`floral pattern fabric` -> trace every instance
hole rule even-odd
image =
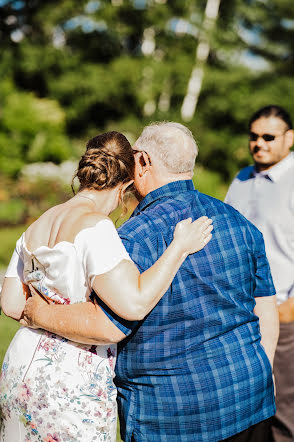
[[[22,327],[16,334],[7,351],[0,376],[0,442],[101,442],[114,442],[116,438],[117,409],[116,402],[116,389],[113,382],[116,353],[116,345],[93,346],[75,343],[45,331]],[[5,276],[20,278],[24,282],[33,284],[38,291],[53,302],[67,304],[87,301],[91,292],[88,274],[100,274],[112,268],[122,259],[130,259],[119,238],[115,228],[110,220],[102,220],[94,227],[85,229],[78,234],[74,243],[64,241],[51,248],[42,245],[32,253],[26,248],[24,233],[19,240]]]
[[[116,440],[116,389],[113,383],[115,355],[115,346],[90,346],[73,343],[50,333],[22,328],[18,331],[9,348],[3,364],[0,380],[0,400],[2,417],[3,421],[0,433],[0,442],[12,442],[16,441],[33,442],[37,441],[48,442],[107,441],[112,442]],[[32,341],[35,348],[32,353],[31,348]],[[21,356],[18,350],[22,347]]]

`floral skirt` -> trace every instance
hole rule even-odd
[[[26,328],[21,328],[16,334],[7,351],[0,376],[0,415],[2,420],[1,424],[0,437],[0,442],[33,442],[37,441],[48,442],[107,441],[112,442],[116,441],[116,422],[117,418],[116,401],[116,389],[113,383],[116,346],[92,346],[74,343],[50,333]]]

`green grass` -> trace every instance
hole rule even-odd
[[[15,333],[18,329],[19,328],[19,324],[15,321],[7,317],[2,313],[0,317],[0,365],[2,366],[3,359],[8,346]]]
[[[0,269],[5,270],[8,264],[12,254],[15,247],[15,243],[22,233],[27,227],[22,225],[21,226],[2,228],[0,230]],[[19,327],[17,322],[7,317],[2,313],[0,317],[0,367],[1,365],[7,348],[9,344],[15,333]]]
[[[0,245],[1,243],[0,252],[0,268],[6,268],[10,260],[12,254],[15,247],[15,244],[17,240],[28,226],[22,225],[17,226],[2,228],[0,230]]]
[[[0,269],[5,270],[8,264],[12,254],[15,247],[15,243],[22,233],[27,227],[22,225],[21,226],[2,228],[0,230]],[[19,327],[17,322],[7,317],[2,313],[0,317],[0,367],[1,365],[7,348],[9,344],[15,333]]]
[[[119,421],[118,419],[117,426],[117,442],[122,442],[122,439],[120,437],[119,422]]]

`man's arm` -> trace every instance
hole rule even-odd
[[[280,322],[282,323],[286,323],[293,322],[294,320],[294,298],[290,298],[278,306],[278,310]]]
[[[261,337],[261,342],[273,368],[273,361],[279,335],[279,322],[278,311],[276,301],[276,293],[271,274],[269,263],[266,256],[264,241],[261,232],[257,229],[253,227],[254,249],[255,277],[255,285],[254,296],[256,303],[254,310],[254,313],[259,317]]]
[[[256,304],[254,312],[259,318],[261,338],[261,343],[263,346],[270,362],[273,368],[274,357],[279,335],[279,318],[277,306],[276,301],[276,296],[259,297],[255,298]]]
[[[125,335],[111,322],[98,305],[91,302],[86,302],[69,305],[47,304],[37,293],[33,287],[29,287],[34,294],[27,302],[24,311],[23,319],[20,320],[20,324],[31,327],[44,329],[73,341],[88,344],[99,345],[118,342],[125,338]]]

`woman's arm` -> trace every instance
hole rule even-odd
[[[20,277],[23,273],[23,262],[21,256],[21,243],[22,237],[16,242],[16,246],[9,263],[5,276],[1,293],[1,307],[4,313],[8,316],[15,320],[19,320],[22,314],[26,300],[30,295],[29,289],[26,285],[22,283]]]
[[[42,298],[34,288],[30,285],[31,292],[33,296],[29,298],[26,304],[23,317],[20,321],[21,324],[32,328],[41,328],[64,337],[72,341],[88,344],[96,345],[100,345],[119,342],[126,337],[108,318],[99,306],[91,302],[78,303],[69,305],[49,304]]]
[[[189,254],[194,253],[202,249],[211,240],[212,220],[206,217],[202,217],[192,223],[190,218],[177,224],[174,234],[174,238],[171,244],[153,266],[141,274],[133,262],[125,260],[121,261],[115,268],[108,272],[95,277],[93,284],[93,288],[101,300],[112,309],[112,311],[121,317],[128,320],[141,320],[147,315],[158,302],[167,290],[181,265]]]
[[[25,287],[22,283],[18,277],[6,277],[5,276],[1,293],[1,308],[5,315],[19,321],[23,312],[26,301],[26,291]]]
[[[185,220],[178,224],[175,230],[173,241],[156,263],[141,275],[132,261],[123,260],[111,271],[94,277],[93,287],[103,301],[119,316],[129,320],[143,319],[156,304],[167,290],[180,266],[189,253],[193,253],[203,248],[211,240],[211,220],[204,216],[191,224],[191,219]],[[24,310],[24,317],[20,322],[26,326],[45,329],[77,342],[99,344],[109,342],[117,342],[126,337],[107,317],[98,306],[89,302],[70,305],[47,304],[37,296],[37,292],[31,287],[32,293],[36,295],[29,299]]]

